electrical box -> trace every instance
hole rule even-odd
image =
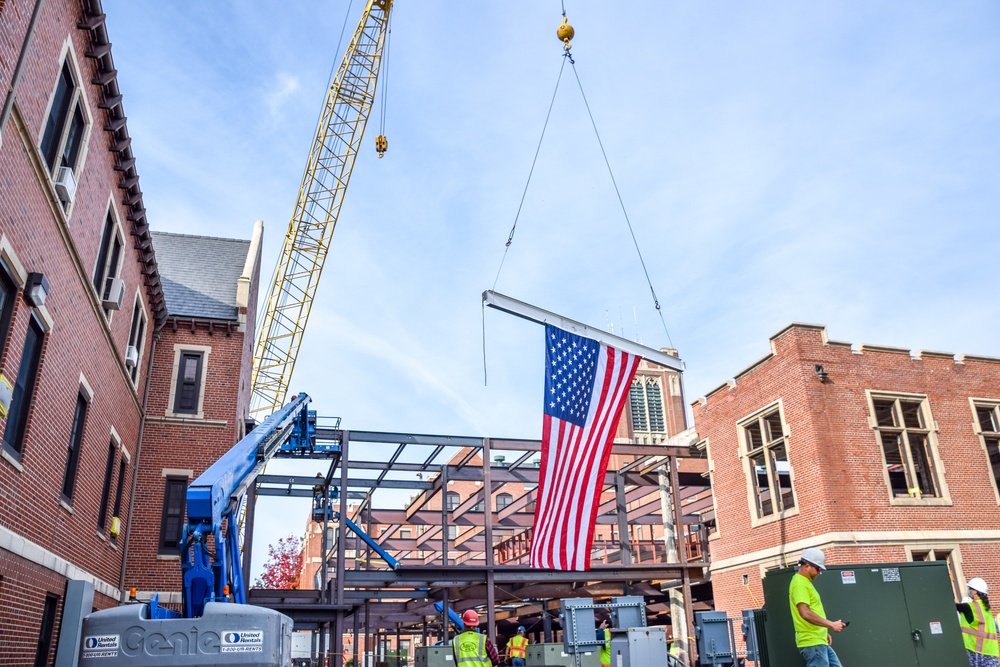
[[[576,667],[574,655],[566,653],[561,643],[543,643],[539,644],[529,644],[526,651],[526,666],[531,667],[549,667],[553,666],[564,667]],[[579,654],[581,661],[581,667],[600,667],[599,651],[595,649],[591,652],[584,652]]]
[[[628,628],[627,632],[614,635],[611,642],[611,664],[634,667],[647,666],[666,665],[668,660],[668,646],[666,636],[666,628],[662,626]]]
[[[827,619],[849,621],[850,625],[839,633],[831,632],[833,648],[844,665],[877,665],[881,667],[936,667],[967,664],[967,660],[955,606],[954,594],[947,562],[937,561],[882,564],[832,565],[812,582],[820,594]],[[787,568],[766,573],[763,583],[766,614],[766,645],[770,665],[800,665],[802,660],[796,647],[788,594],[789,585],[798,568]]]
[[[414,649],[414,653],[415,667],[454,667],[455,665],[452,648],[450,645],[432,646],[419,646]]]

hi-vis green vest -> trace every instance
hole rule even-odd
[[[453,638],[452,643],[453,655],[456,665],[462,667],[492,667],[492,663],[486,652],[486,635],[470,631],[466,631]]]
[[[516,635],[508,641],[508,653],[510,658],[524,658],[526,654],[526,647],[528,644],[527,638],[520,635]]]
[[[611,662],[610,639],[610,631],[606,627],[603,631],[605,640],[600,649],[600,662],[603,667],[610,667]]]
[[[973,619],[971,623],[967,621],[965,615],[960,613],[959,618],[965,646],[967,650],[989,656],[1000,656],[1000,645],[998,639],[996,622],[990,613],[986,611],[980,600],[973,600],[968,603],[973,613]]]

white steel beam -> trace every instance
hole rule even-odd
[[[680,372],[684,370],[684,364],[679,358],[594,328],[545,310],[495,292],[491,290],[483,291],[483,301],[486,306],[541,324],[551,324],[566,331],[597,341],[623,351],[640,356],[648,361]]]

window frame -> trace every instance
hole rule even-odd
[[[108,279],[121,278],[121,274],[127,249],[125,245],[125,234],[112,200],[109,203],[92,275],[92,283],[99,305],[110,325],[115,311],[103,307],[103,301],[107,292]]]
[[[28,368],[29,377],[22,388],[17,407],[18,416],[16,420],[11,419],[15,412],[15,401],[12,399],[2,437],[2,447],[5,452],[19,462],[23,454],[31,409],[41,370],[48,329],[36,314],[31,313],[25,335],[25,342],[22,349],[17,373],[14,380],[14,394],[17,395],[17,386],[21,381],[21,371],[25,366],[25,353],[29,335],[34,331],[37,337]],[[13,424],[15,430],[12,439],[8,441],[8,432]]]
[[[157,556],[180,556],[179,543],[183,535],[186,506],[186,494],[189,478],[172,475],[166,475],[165,480],[162,512],[157,547]],[[176,490],[179,486],[181,490],[181,499],[179,513],[170,512],[171,489]],[[177,539],[170,543],[165,541],[171,536],[167,535],[168,526],[167,521],[176,517],[179,522]]]
[[[0,290],[8,292],[0,306],[0,355],[7,348],[7,344],[12,328],[19,292],[24,284],[18,282],[16,273],[9,267],[5,257],[0,256]]]
[[[139,378],[140,368],[142,364],[144,341],[147,333],[148,319],[145,308],[145,304],[142,298],[141,290],[137,290],[134,302],[132,320],[130,327],[129,341],[126,347],[126,354],[129,346],[136,346],[137,354],[137,360],[136,364],[129,372],[133,387],[137,387]]]
[[[800,510],[795,485],[794,467],[791,461],[789,428],[785,416],[783,401],[780,399],[738,420],[736,424],[739,444],[740,457],[743,461],[744,472],[747,488],[748,509],[752,528],[797,515]],[[758,473],[753,458],[761,453],[764,457],[764,471],[771,497],[771,512],[765,515],[760,500]],[[782,502],[785,495],[780,484],[780,473],[777,469],[777,460],[768,454],[783,446],[788,467],[788,485],[792,503],[787,506]],[[767,438],[768,417],[777,414],[782,433],[780,438]],[[758,446],[750,441],[749,432],[751,425],[760,429],[762,443]]]
[[[964,578],[962,571],[962,560],[960,547],[959,543],[946,543],[942,544],[914,544],[906,545],[906,557],[909,562],[923,562],[943,560],[947,565],[956,599],[961,599],[965,594]],[[918,559],[916,555],[924,555],[928,557]]]
[[[904,506],[913,505],[938,505],[951,506],[952,502],[944,473],[944,467],[940,458],[938,443],[938,426],[933,417],[928,396],[924,394],[873,390],[866,390],[869,426],[872,430],[874,443],[878,450],[881,461],[882,472],[890,505]],[[918,487],[908,486],[916,473],[912,459],[912,447],[909,436],[910,432],[921,434],[926,437],[926,448],[933,481],[937,486],[937,495],[933,496],[923,494],[919,497],[898,495],[894,492],[890,476],[882,437],[882,433],[899,433],[902,437],[901,455],[903,459],[904,477],[909,489]],[[885,400],[893,400],[893,415],[900,417],[900,425],[884,426],[879,425],[876,411],[875,402]],[[919,403],[920,415],[924,423],[923,427],[907,426],[900,407],[900,401]]]
[[[34,667],[46,667],[53,648],[53,638],[55,633],[56,619],[59,603],[59,596],[52,593],[46,592],[41,619],[34,663]]]
[[[635,375],[629,387],[629,403],[632,431],[636,433],[648,434],[650,442],[656,442],[655,434],[659,434],[665,437],[667,433],[667,425],[665,393],[659,377]]]
[[[511,505],[514,501],[513,494],[503,492],[496,495],[496,511],[499,512]],[[501,505],[501,499],[508,499],[505,504]]]
[[[109,513],[109,505],[111,493],[111,488],[115,471],[115,464],[117,460],[117,446],[114,440],[111,440],[109,445],[101,496],[97,521],[97,526],[99,534],[103,535],[107,528],[107,520]]]
[[[972,423],[974,432],[978,439],[985,455],[996,502],[1000,506],[1000,399],[991,399],[970,397],[969,402],[973,417]],[[992,430],[985,430],[979,413],[979,409],[985,409],[992,413]]]
[[[122,447],[118,468],[118,477],[116,489],[114,507],[112,511],[112,521],[117,518],[121,521],[121,514],[124,486],[124,482],[126,478],[127,468],[130,459],[127,449]],[[112,544],[117,542],[117,535],[111,535]]]
[[[88,150],[90,138],[94,123],[86,91],[85,78],[81,70],[71,39],[67,38],[63,46],[59,61],[60,65],[56,79],[51,91],[44,116],[45,121],[41,126],[37,147],[51,181],[55,181],[60,167],[67,166],[73,171],[75,180],[79,183]],[[65,74],[70,76],[72,88],[67,96],[64,111],[56,111],[57,95]],[[78,113],[81,119],[78,132],[74,132]],[[68,213],[73,203],[64,204],[64,212]],[[62,118],[54,119],[53,113],[59,113]],[[71,146],[71,133],[73,137]]]
[[[212,348],[208,346],[180,344],[174,344],[174,356],[168,404],[165,411],[165,417],[185,419],[204,419],[204,403],[207,386],[206,379]],[[176,408],[181,358],[186,353],[201,353],[202,358],[199,377],[199,387],[197,399],[197,412],[177,412]]]
[[[82,383],[79,387],[67,452],[64,474],[60,495],[61,501],[68,506],[72,506],[75,490],[76,479],[79,468],[80,457],[86,430],[87,418],[92,397],[92,393],[87,391]]]

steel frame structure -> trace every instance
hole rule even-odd
[[[686,616],[693,617],[689,581],[702,581],[708,562],[690,559],[686,551],[676,563],[665,552],[639,559],[640,552],[629,540],[629,526],[662,524],[660,470],[669,466],[674,525],[695,525],[714,517],[709,482],[701,472],[678,472],[673,460],[703,457],[695,447],[615,443],[612,454],[630,460],[616,470],[608,470],[597,524],[615,526],[620,537],[616,544],[604,544],[607,563],[595,564],[589,572],[566,572],[531,569],[525,556],[498,563],[499,532],[524,536],[533,522],[531,507],[539,472],[534,462],[542,442],[532,440],[408,434],[317,428],[317,439],[340,443],[340,453],[330,459],[322,485],[337,488],[340,516],[349,516],[401,562],[395,571],[380,561],[362,541],[349,533],[344,522],[323,526],[322,590],[272,591],[250,590],[249,601],[293,616],[297,628],[330,630],[333,654],[342,654],[344,632],[353,632],[355,637],[399,633],[448,638],[447,614],[450,607],[458,611],[485,605],[490,634],[506,617],[533,615],[558,615],[558,598],[634,594],[647,596],[650,612],[664,619],[669,608],[665,589],[685,585]],[[317,477],[261,474],[249,496],[313,497]],[[478,483],[477,491],[449,510],[445,495],[451,483]],[[376,493],[415,492],[403,508],[375,507]],[[503,489],[519,491],[508,506],[494,511],[492,498]],[[248,535],[252,535],[253,501],[247,514]],[[511,455],[511,462],[493,460],[497,452]],[[461,536],[449,536],[451,526],[464,528]],[[490,489],[489,511],[485,511],[486,489]],[[433,609],[436,602],[443,603],[443,611]]]

